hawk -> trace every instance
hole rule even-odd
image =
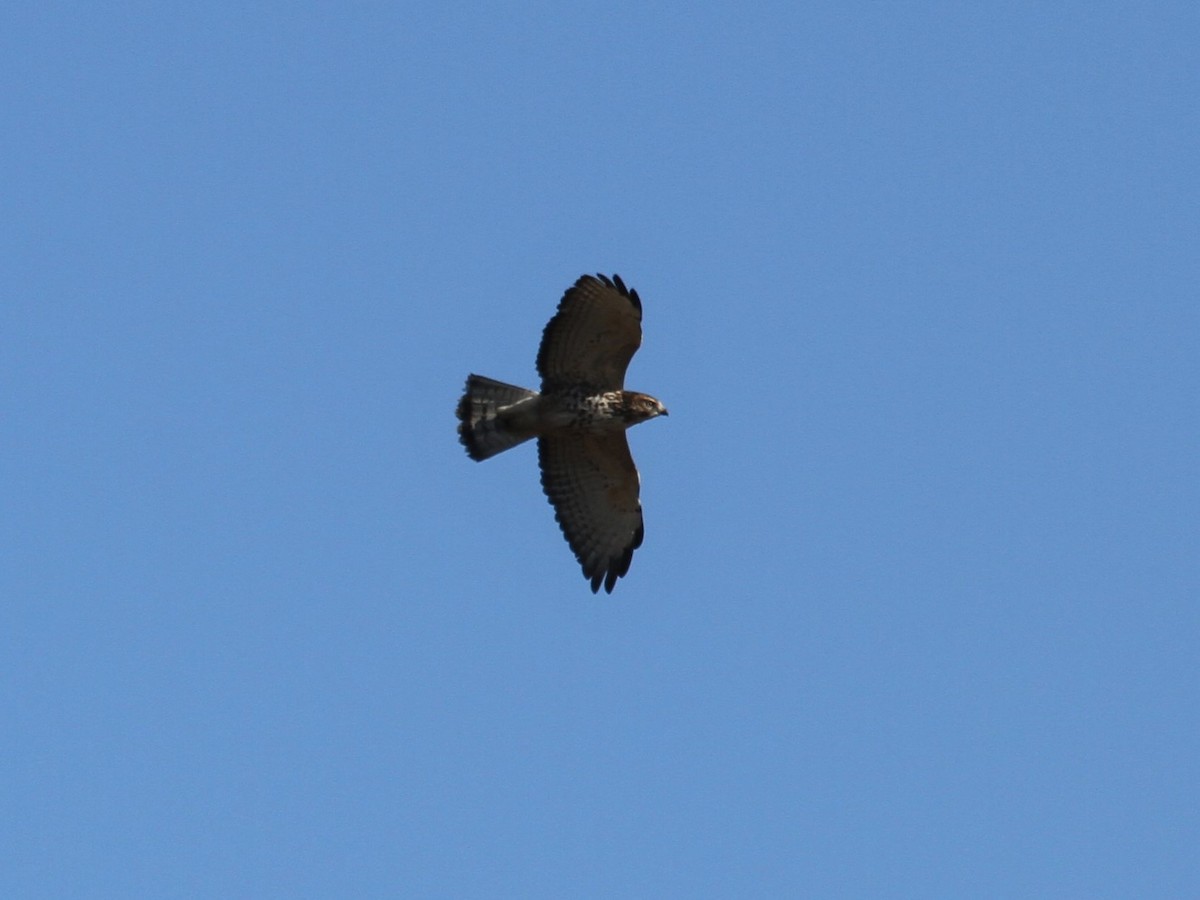
[[[602,584],[608,593],[628,571],[634,550],[642,544],[644,533],[639,477],[624,431],[635,424],[669,413],[662,403],[649,395],[623,390],[626,368],[641,342],[642,305],[636,291],[627,288],[619,276],[583,275],[565,293],[544,331],[536,362],[541,381],[540,393],[472,374],[457,408],[459,438],[471,458],[479,462],[532,438],[537,438],[542,485],[565,537],[596,594]]]

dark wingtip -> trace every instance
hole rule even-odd
[[[584,568],[585,578],[589,579],[592,592],[597,594],[602,585],[607,595],[612,593],[619,579],[627,575],[630,568],[634,551],[642,545],[644,538],[644,525],[639,525],[632,538],[631,544],[620,557],[612,558],[606,568],[590,573]]]
[[[598,272],[595,277],[605,285],[616,289],[624,296],[629,299],[640,313],[642,310],[642,305],[637,291],[627,287],[619,274],[615,273],[610,277]]]

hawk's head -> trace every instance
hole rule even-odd
[[[621,414],[630,426],[659,416],[669,415],[667,409],[660,401],[649,395],[630,391],[624,391],[622,397]]]

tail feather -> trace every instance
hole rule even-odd
[[[465,391],[457,406],[457,415],[460,421],[457,432],[471,459],[481,461],[519,444],[533,436],[532,432],[516,430],[512,427],[512,415],[505,415],[515,406],[538,396],[536,392],[473,374],[468,377]]]

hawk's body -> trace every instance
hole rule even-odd
[[[644,532],[639,493],[639,478],[624,432],[630,426],[668,412],[660,402],[647,395],[624,390],[625,371],[641,340],[641,303],[636,292],[626,288],[619,276],[583,276],[564,294],[556,314],[545,327],[536,363],[542,382],[540,393],[471,374],[457,409],[460,439],[473,459],[482,460],[536,436],[544,491],[556,510],[556,518],[595,592],[602,585],[610,593],[618,578],[627,573],[634,549],[641,545]]]

